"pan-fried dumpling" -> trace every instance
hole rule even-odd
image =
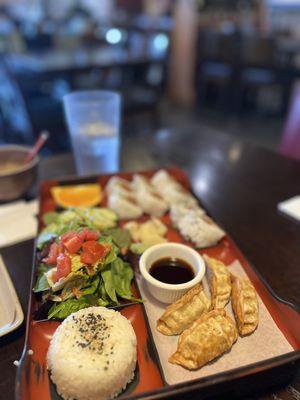
[[[186,293],[177,301],[167,307],[164,313],[157,322],[157,330],[165,335],[176,335],[181,333],[192,325],[194,321],[209,310],[210,305],[210,301],[205,294],[201,283],[199,283]]]
[[[211,258],[204,254],[204,258],[206,262],[208,267],[208,271],[210,286],[212,302],[212,308],[217,309],[223,309],[228,302],[230,298],[231,290],[231,282],[230,273],[228,269],[221,261]]]
[[[230,317],[226,314],[225,310],[213,310],[206,314],[202,315],[199,319],[194,322],[192,326],[181,334],[178,341],[177,351],[169,358],[169,363],[178,364],[188,369],[193,370],[198,369],[230,349],[237,339],[238,336],[235,324]]]
[[[232,284],[232,288],[231,301],[233,310],[240,335],[247,335],[253,332],[258,326],[259,314],[258,298],[254,287],[248,278],[241,278],[231,275]]]

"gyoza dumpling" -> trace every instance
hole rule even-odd
[[[211,258],[204,254],[204,258],[207,264],[212,302],[212,308],[217,309],[223,309],[228,302],[230,298],[231,290],[231,282],[230,273],[228,269],[221,261]]]
[[[198,369],[230,349],[237,339],[238,336],[235,324],[224,310],[214,310],[203,315],[197,320],[193,324],[190,328],[184,331],[180,336],[178,342],[177,350],[169,359],[169,363],[178,364],[188,369],[193,370]]]
[[[197,248],[203,248],[212,246],[218,243],[222,237],[224,237],[225,233],[222,229],[215,224],[210,218],[205,215],[201,215],[196,211],[192,210],[189,212],[178,221],[178,229],[181,234],[186,239],[191,241],[195,244]]]
[[[168,205],[159,195],[149,181],[144,177],[140,175],[136,174],[134,177],[132,184],[136,199],[138,203],[145,213],[155,216],[162,216],[168,209]]]
[[[120,219],[134,219],[140,217],[143,213],[143,211],[131,196],[127,196],[122,194],[118,192],[114,193],[114,192],[108,196],[108,205],[112,210],[116,212]]]
[[[248,278],[241,278],[231,275],[232,287],[231,302],[236,321],[240,335],[247,335],[253,332],[257,328],[259,319],[259,308],[257,295],[254,287]]]
[[[210,301],[205,294],[201,283],[199,283],[186,293],[177,301],[167,307],[164,313],[157,322],[157,330],[165,335],[176,335],[181,333],[192,325],[194,321],[198,319],[201,315],[209,310],[210,305]]]

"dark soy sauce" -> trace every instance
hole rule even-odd
[[[151,265],[149,272],[151,276],[159,281],[170,284],[180,284],[188,282],[195,277],[195,273],[193,268],[185,261],[181,259],[168,257],[167,258],[163,258],[156,261]]]

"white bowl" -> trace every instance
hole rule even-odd
[[[139,264],[141,274],[144,279],[151,294],[157,299],[162,302],[170,304],[176,301],[185,293],[194,286],[201,281],[205,273],[205,262],[199,253],[193,249],[185,245],[176,243],[165,243],[152,246],[144,252],[140,259]],[[195,277],[188,282],[180,284],[170,284],[159,281],[150,275],[149,270],[153,263],[160,259],[169,257],[178,258],[186,262],[194,269]]]

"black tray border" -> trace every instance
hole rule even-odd
[[[246,366],[233,369],[206,377],[180,383],[181,384],[170,385],[166,382],[149,323],[148,317],[143,303],[141,304],[152,348],[157,359],[159,369],[164,385],[161,389],[150,391],[137,395],[122,396],[122,400],[135,400],[139,399],[152,400],[182,396],[188,393],[203,389],[244,378],[268,371],[274,368],[284,366],[289,364],[296,369],[300,364],[300,350],[296,350],[280,356],[255,363]],[[36,270],[35,264],[37,249],[37,236],[34,241],[33,263],[31,275],[30,291],[26,322],[26,331],[23,351],[19,363],[16,375],[15,386],[15,400],[22,400],[22,370],[26,361],[28,361],[28,347],[29,331],[31,319],[33,288]],[[218,223],[224,230],[227,236],[262,282],[273,298],[277,301],[291,308],[300,314],[300,307],[293,303],[285,300],[278,296],[258,270],[253,266],[239,249],[235,242],[222,225]],[[49,182],[54,181],[61,185],[98,181],[100,175],[90,175],[83,177],[73,176],[68,176],[58,179],[50,179]],[[208,210],[204,203],[198,198],[193,189],[187,174],[183,169],[172,167],[164,167],[170,173],[177,171],[185,174],[190,185],[189,190],[198,201],[200,205],[204,205],[205,210]],[[139,171],[120,171],[119,173],[133,174],[136,173],[153,173],[159,169],[150,169]],[[117,175],[118,173],[102,175],[110,177]],[[139,288],[136,281],[135,283],[137,290],[140,296]],[[40,213],[40,203],[39,205],[39,215]],[[209,212],[208,215],[213,216]]]

